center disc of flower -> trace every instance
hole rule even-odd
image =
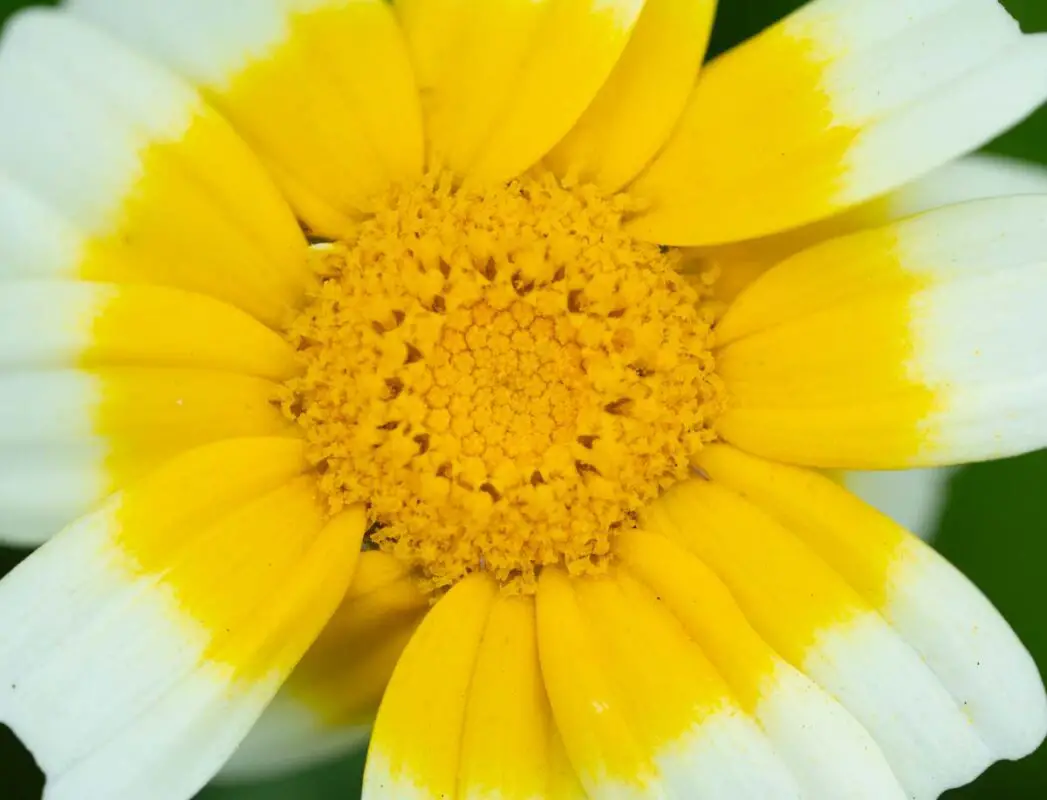
[[[352,503],[367,502],[374,524],[370,541],[413,566],[428,590],[440,590],[472,572],[487,571],[511,589],[529,591],[542,565],[562,564],[574,573],[600,572],[612,555],[615,531],[631,524],[637,510],[688,473],[692,456],[712,437],[711,426],[723,400],[709,350],[712,314],[701,306],[711,275],[687,280],[678,272],[680,253],[630,239],[620,225],[630,203],[626,195],[605,196],[592,187],[565,188],[550,174],[541,174],[483,191],[456,189],[438,180],[388,193],[377,212],[344,241],[312,248],[323,283],[288,332],[303,361],[303,373],[284,387],[284,409],[303,429],[332,512]]]

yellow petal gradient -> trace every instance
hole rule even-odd
[[[371,724],[391,675],[406,645],[428,608],[428,600],[417,588],[399,561],[380,551],[368,551],[361,554],[353,582],[337,611],[288,680],[286,691],[309,708],[329,728]]]
[[[390,3],[380,0],[309,0],[277,0],[242,5],[233,12],[208,0],[183,0],[176,4],[143,4],[133,0],[74,0],[71,10],[142,50],[192,83],[232,123],[261,159],[311,231],[328,236],[342,235],[391,183],[418,179],[423,167],[423,138],[418,97],[405,42]]]
[[[127,485],[151,466],[176,453],[221,439],[257,436],[293,436],[294,432],[272,401],[277,387],[268,381],[229,373],[196,370],[125,368],[106,368],[91,373],[99,392],[92,414],[92,431],[105,442],[104,468],[109,488],[114,491]]]
[[[328,594],[336,603],[352,575],[359,546],[365,526],[362,512],[352,512],[327,525],[312,478],[288,477],[301,468],[302,447],[290,439],[232,440],[189,452],[149,476],[123,498],[116,513],[116,545],[136,572],[158,575],[180,610],[210,634],[206,658],[231,664],[241,673],[257,667],[251,654],[279,629],[283,637],[294,620],[256,614],[273,588],[283,586],[288,607],[297,608],[294,592],[324,593],[328,573],[339,576]],[[304,642],[297,636],[277,644],[278,651],[292,653],[294,660],[281,666],[288,672],[335,607],[333,602]],[[214,476],[236,467],[237,461],[246,476],[240,488],[233,480],[215,482]],[[285,480],[258,495],[250,496],[282,472]],[[205,491],[204,482],[225,484]],[[264,661],[265,670],[277,668],[272,662]],[[251,547],[243,547],[249,536]]]
[[[1047,197],[1040,194],[980,200],[937,209],[886,226],[823,242],[782,262],[748,286],[728,309],[717,329],[716,367],[728,393],[728,408],[717,424],[722,437],[737,446],[775,460],[829,468],[888,469],[938,465],[1006,456],[1035,449],[1047,443],[1047,416],[1038,400],[1047,372],[1038,354],[1047,338],[1047,325],[1042,314],[1047,270]]]
[[[638,174],[668,138],[684,107],[691,91],[704,55],[716,9],[716,0],[647,0],[628,45],[607,81],[577,124],[547,157],[547,162],[558,174],[596,184],[609,191],[616,191]]]
[[[770,517],[717,484],[696,480],[679,484],[663,496],[646,515],[646,526],[680,543],[712,567],[729,588],[750,621],[775,650],[798,667],[804,664],[808,651],[823,631],[844,624],[867,609],[846,583]]]
[[[482,576],[474,576],[459,583],[442,598],[427,615],[406,648],[391,679],[376,720],[364,778],[363,796],[369,800],[388,799],[457,797],[459,764],[468,699],[474,668],[497,589],[493,582]]]
[[[976,725],[983,740],[994,748],[997,757],[1014,758],[1036,746],[1047,729],[1047,708],[1038,671],[1002,617],[968,581],[932,549],[823,475],[744,454],[726,445],[715,445],[702,452],[700,466],[711,478],[763,508],[798,537],[861,594],[925,660]]]
[[[830,99],[820,85],[827,56],[812,39],[780,24],[705,66],[671,141],[631,188],[632,193],[653,203],[650,212],[636,219],[634,234],[669,244],[710,244],[748,238],[794,226],[798,222],[833,214],[839,206],[833,201],[845,178],[843,157],[857,135],[857,128],[835,125]]]
[[[120,283],[152,283],[198,291],[233,304],[274,326],[288,321],[307,284],[304,241],[291,214],[256,161],[214,111],[200,104],[184,132],[175,141],[154,143],[140,152],[140,174],[106,228],[88,242],[77,275],[86,280]]]
[[[714,245],[761,237],[815,222],[884,194],[982,145],[1039,106],[1044,97],[1043,83],[1030,76],[1042,74],[1047,48],[1038,37],[1022,35],[1018,25],[996,0],[972,0],[954,8],[950,0],[926,0],[914,4],[859,0],[813,0],[766,31],[711,63],[700,76],[673,137],[629,190],[649,205],[633,222],[632,231],[642,239],[672,245]]]
[[[269,378],[286,379],[298,369],[292,350],[282,337],[234,307],[202,295],[158,287],[127,285],[99,287],[83,290],[96,292],[92,319],[84,320],[89,326],[89,342],[79,360],[84,366],[144,364],[160,366],[221,369]]]
[[[396,4],[416,63],[425,113],[431,167],[448,169],[473,183],[484,184],[510,179],[540,160],[575,124],[603,85],[625,48],[642,9],[644,0],[494,0],[481,4],[409,0]]]
[[[657,785],[657,771],[647,750],[631,727],[621,689],[615,685],[575,593],[572,580],[561,570],[547,568],[541,573],[537,604],[538,636],[543,676],[555,719],[570,761],[589,795],[599,797],[601,791],[618,789],[627,796],[644,797],[652,785]]]

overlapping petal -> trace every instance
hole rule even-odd
[[[1033,449],[1047,443],[1047,422],[1041,401],[1047,381],[1042,353],[1046,334],[1041,310],[1047,297],[1047,197],[1032,195],[979,201],[938,210],[902,222],[826,242],[794,256],[761,277],[735,301],[719,326],[718,370],[730,393],[730,408],[719,423],[724,437],[744,448],[781,460],[827,467],[894,468],[963,462],[1005,456]]]
[[[616,191],[638,174],[668,139],[683,110],[696,78],[707,44],[716,8],[716,0],[647,0],[628,43],[612,73],[575,126],[547,157],[546,163],[559,174],[574,180],[591,181],[608,191]]]
[[[1047,704],[1035,665],[991,605],[940,558],[824,476],[759,457],[831,468],[903,467],[1009,455],[1047,443],[1044,303],[1047,299],[1047,195],[989,200],[895,221],[947,200],[997,194],[981,176],[952,171],[904,185],[1018,120],[1047,94],[1047,44],[1022,34],[994,0],[819,0],[698,74],[715,2],[668,0],[261,0],[257,2],[70,0],[63,11],[26,13],[11,26],[0,58],[0,320],[0,532],[33,544],[73,522],[0,585],[0,652],[0,719],[22,736],[48,775],[48,798],[185,800],[237,749],[230,771],[254,775],[304,764],[361,742],[380,703],[363,790],[366,798],[509,800],[616,798],[927,800],[974,777],[995,759],[1025,756],[1047,732]],[[273,398],[296,364],[279,331],[310,285],[299,218],[313,234],[346,235],[388,187],[438,168],[471,185],[504,181],[541,162],[562,177],[629,191],[648,204],[630,223],[638,237],[699,247],[695,259],[757,264],[722,300],[736,300],[717,327],[717,367],[731,398],[719,432],[732,443],[703,451],[696,479],[677,486],[639,516],[644,529],[620,534],[618,560],[599,578],[546,567],[534,597],[502,594],[486,575],[470,575],[432,605],[392,556],[359,550],[367,520],[359,507],[328,519],[303,454]]]
[[[0,606],[19,611],[2,615],[0,717],[28,744],[47,777],[49,799],[148,797],[183,800],[200,787],[229,756],[337,606],[351,577],[366,522],[360,509],[325,522],[311,477],[304,476],[303,446],[287,439],[236,439],[190,451],[76,523],[31,556],[0,585]]]
[[[830,693],[868,731],[886,757],[902,786],[914,797],[931,798],[952,787],[969,782],[991,763],[992,755],[948,690],[855,589],[764,511],[715,482],[694,481],[675,487],[653,507],[646,524],[692,551],[722,578],[755,628],[783,657]]]
[[[537,163],[579,120],[612,72],[626,48],[646,0],[491,0],[482,4],[452,0],[404,0],[395,4],[409,42],[422,97],[431,167],[447,169],[478,184],[508,180]]]
[[[91,509],[111,493],[125,487],[182,450],[226,438],[293,435],[288,424],[271,402],[276,387],[272,382],[243,374],[210,370],[122,366],[97,368],[35,369],[0,374],[0,538],[15,544],[36,546]]]
[[[627,569],[646,585],[670,609],[693,640],[700,645],[730,687],[740,706],[760,724],[780,757],[790,767],[805,797],[900,798],[905,795],[886,759],[869,734],[836,700],[784,659],[757,633],[725,584],[703,562],[664,536],[638,530],[625,535],[621,545],[623,561]]]
[[[158,284],[203,293],[237,306],[268,324],[283,324],[305,289],[307,275],[301,234],[286,204],[246,146],[198,94],[169,73],[62,11],[34,10],[19,14],[7,27],[0,53],[0,113],[6,121],[0,132],[0,192],[7,226],[24,217],[29,225],[3,245],[13,257],[0,268],[2,276]],[[53,227],[57,238],[45,235]]]
[[[413,582],[407,569],[395,558],[379,551],[362,552],[351,585],[338,609],[277,696],[220,774],[223,779],[256,779],[328,759],[364,745],[386,685],[403,650],[429,605],[427,598]]]
[[[418,97],[405,43],[389,3],[379,0],[256,0],[236,3],[193,0],[177,3],[131,0],[71,0],[71,12],[105,28],[191,81],[234,125],[265,162],[299,214],[315,232],[334,236],[344,232],[391,182],[419,178],[423,165],[423,140]]]
[[[1035,748],[1047,732],[1047,704],[1037,668],[1005,621],[977,589],[937,553],[827,479],[812,472],[759,459],[721,444],[703,453],[700,464],[712,480],[765,511],[800,540],[849,583],[920,656],[963,709],[995,758],[1019,758]]]
[[[417,798],[456,797],[463,730],[467,712],[467,698],[486,623],[497,593],[494,583],[483,576],[474,576],[456,585],[425,618],[397,664],[376,721],[364,778],[364,798]],[[510,669],[520,669],[519,665],[506,665]]]
[[[1034,664],[996,610],[939,555],[823,475],[760,460],[722,444],[705,450],[699,464],[705,476],[675,487],[643,513],[644,530],[624,533],[619,542],[620,564],[604,577],[573,577],[559,568],[544,570],[535,598],[497,596],[486,578],[472,577],[439,601],[408,646],[380,708],[365,784],[365,798],[718,797],[929,800],[974,778],[996,759],[1023,757],[1047,734],[1047,696]]]
[[[20,14],[6,29],[0,56],[0,107],[8,120],[0,134],[0,388],[5,398],[5,433],[0,438],[0,537],[36,545],[108,496],[187,448],[228,437],[288,434],[273,400],[275,385],[295,372],[294,353],[274,329],[287,321],[308,286],[305,241],[291,211],[247,146],[201,96],[172,74],[64,11],[36,10]]]
[[[897,187],[983,144],[1033,110],[1047,95],[1047,39],[1026,35],[995,0],[815,0],[757,37],[714,61],[704,69],[673,137],[630,190],[651,205],[631,226],[635,234],[652,241],[677,245],[711,245],[767,235],[824,218]]]
[[[880,226],[941,207],[979,199],[1047,193],[1047,169],[1039,165],[1001,156],[979,153],[952,162],[890,193],[831,218],[775,235],[719,246],[692,248],[687,251],[687,270],[696,272],[713,264],[719,267],[720,274],[714,288],[716,299],[726,305],[730,303],[754,280],[777,264],[801,251],[829,239]]]

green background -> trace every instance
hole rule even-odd
[[[1043,670],[1047,670],[1047,581],[1042,580],[1047,559],[1047,500],[1041,491],[1047,480],[1047,451],[1015,459],[965,468],[954,478],[936,546],[989,594],[1028,645]],[[358,797],[363,757],[350,758],[301,774],[263,784],[210,788],[201,794],[200,800],[321,800]],[[1041,800],[1047,796],[1047,746],[1023,762],[998,764],[973,785],[949,794],[947,800]],[[722,0],[712,46],[715,54],[739,42],[801,5],[802,0]],[[28,757],[7,730],[0,728],[0,798],[7,800],[38,800],[43,780]],[[1047,164],[1047,107],[990,146],[991,150]],[[1027,31],[1047,31],[1047,0],[1003,0]],[[0,574],[11,568],[22,554],[0,548]],[[31,3],[0,0],[0,19]]]

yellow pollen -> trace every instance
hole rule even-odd
[[[321,285],[288,333],[304,364],[301,375],[283,387],[284,411],[303,428],[331,511],[359,501],[370,505],[373,544],[412,565],[426,590],[439,591],[472,572],[487,571],[512,591],[531,591],[542,565],[561,564],[576,574],[601,572],[613,556],[615,532],[632,524],[637,510],[689,473],[692,456],[709,440],[724,398],[710,355],[712,312],[704,306],[713,274],[686,281],[678,274],[679,252],[630,239],[620,225],[631,204],[627,195],[604,196],[593,187],[566,187],[546,172],[483,191],[456,189],[440,178],[389,193],[377,212],[344,241],[312,248]]]

